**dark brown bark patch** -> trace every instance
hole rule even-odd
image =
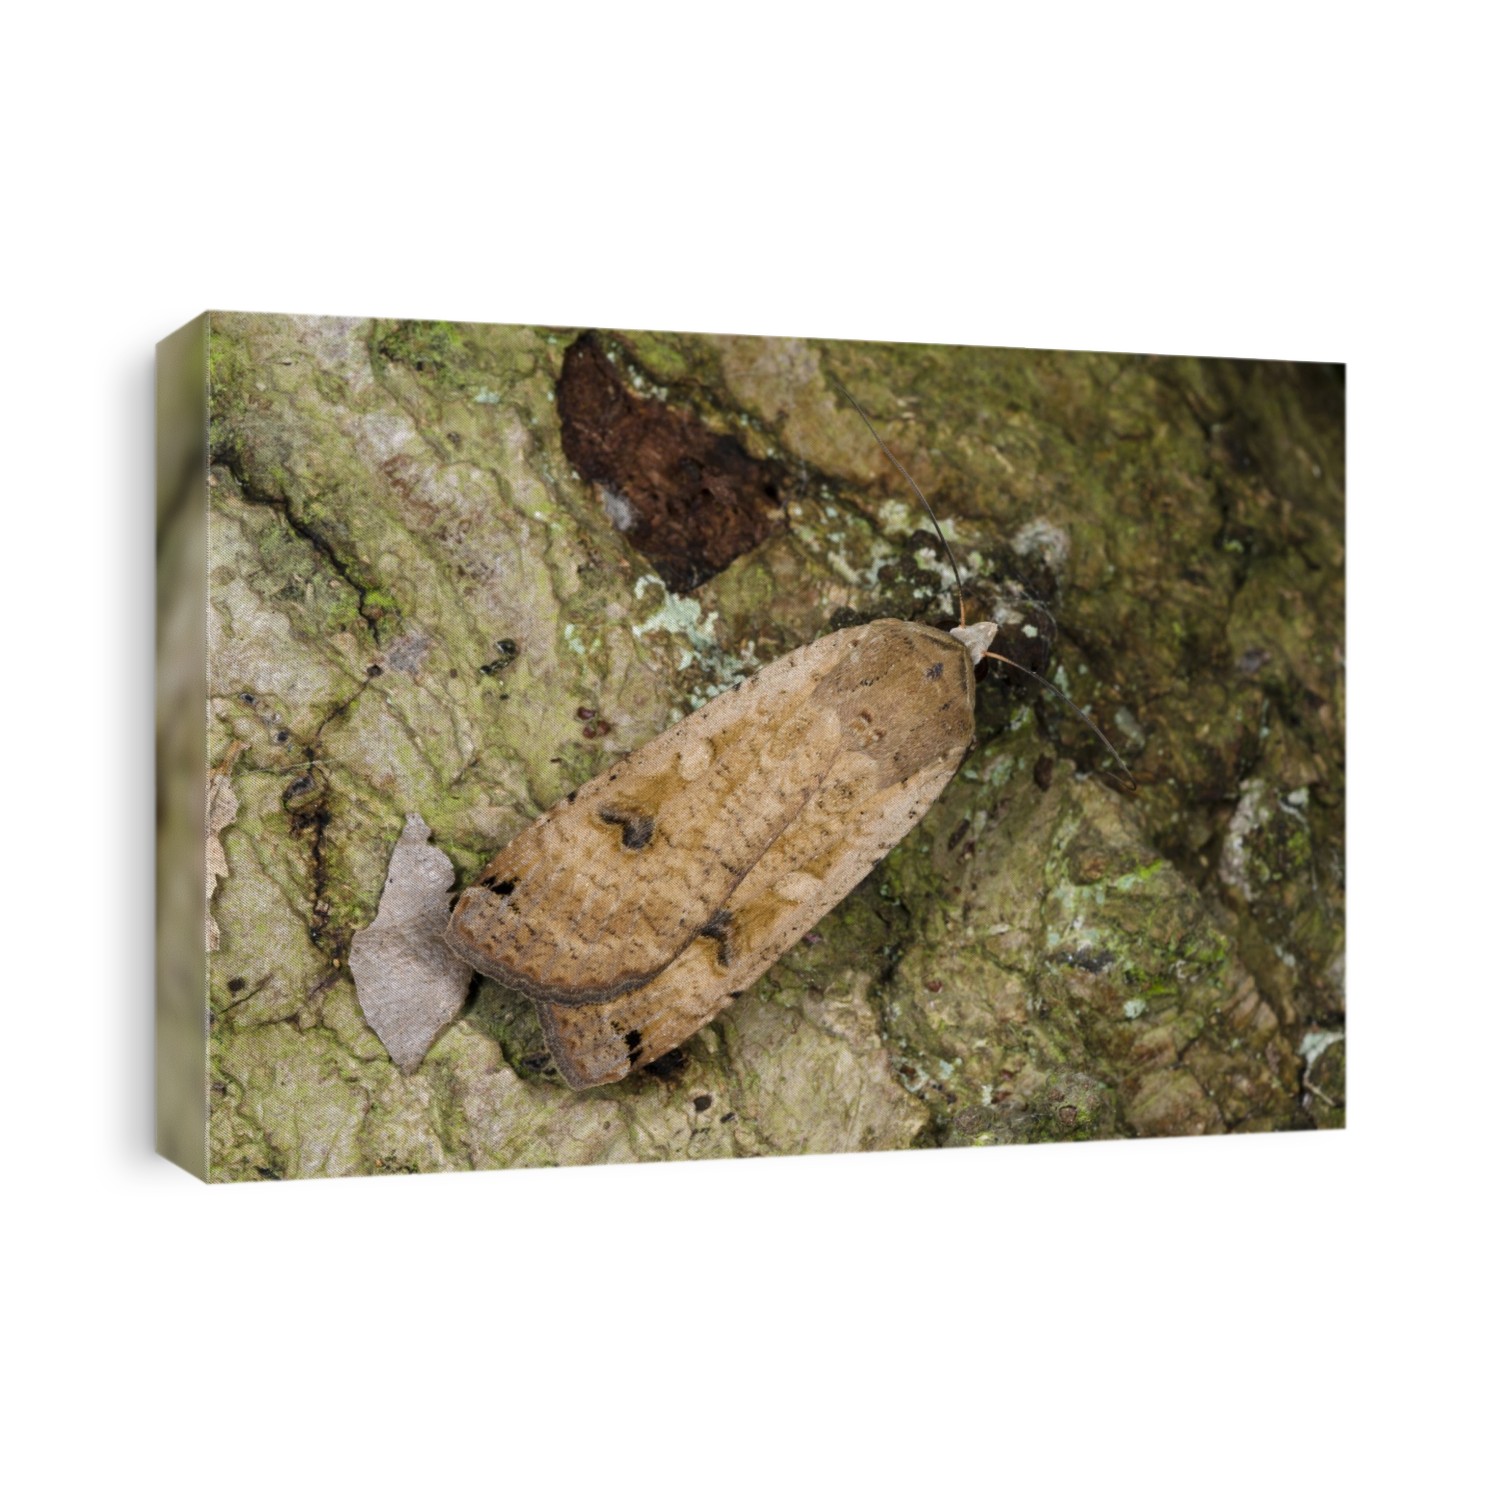
[[[582,478],[596,485],[611,523],[646,557],[673,591],[687,593],[767,537],[780,523],[782,498],[788,481],[781,465],[753,458],[733,437],[708,430],[691,411],[634,393],[609,359],[597,335],[585,333],[567,350],[556,391],[563,450]]]

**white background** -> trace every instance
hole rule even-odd
[[[4,37],[4,677],[6,702],[5,1419],[0,1471],[15,1495],[670,1494],[1474,1494],[1494,1483],[1495,635],[1495,52],[1475,6],[784,6],[302,5],[76,7],[11,12]],[[206,306],[1348,360],[1350,368],[1352,1127],[1343,1134],[205,1189],[150,1155],[151,358],[153,342]]]

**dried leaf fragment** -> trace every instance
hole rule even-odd
[[[443,935],[449,916],[447,893],[456,873],[449,857],[430,843],[431,830],[419,815],[410,813],[394,849],[375,921],[352,939],[349,964],[362,1012],[398,1067],[408,1073],[420,1064],[437,1035],[456,1017],[463,1004],[473,971],[446,946]]]

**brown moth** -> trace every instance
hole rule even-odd
[[[554,805],[493,858],[456,904],[446,934],[449,946],[477,970],[532,997],[553,1059],[567,1083],[578,1089],[614,1082],[680,1045],[729,1004],[851,891],[924,814],[956,772],[974,735],[975,669],[999,629],[989,622],[943,630],[891,618],[842,630],[798,648],[713,700]],[[875,437],[932,514],[924,496],[876,433]]]
[[[998,629],[990,622],[947,632],[895,619],[841,630],[793,651],[712,701],[556,804],[498,854],[457,901],[447,941],[471,966],[534,999],[553,1059],[574,1089],[612,1082],[680,1045],[742,992],[854,887],[924,814],[959,766],[974,733],[975,665]]]

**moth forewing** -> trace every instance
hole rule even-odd
[[[550,1049],[565,1079],[576,1088],[612,1082],[682,1043],[750,984],[850,891],[924,813],[957,769],[973,733],[974,676],[969,642],[930,627],[890,620],[840,631],[795,651],[710,703],[566,798],[499,853],[455,907],[448,940],[473,966],[535,999]]]
[[[577,1002],[601,1001],[647,982],[681,952],[799,807],[821,766],[837,752],[837,718],[810,700],[833,660],[818,641],[783,657],[624,758],[547,811],[495,856],[457,902],[448,931],[449,944],[477,969],[524,993]],[[781,775],[764,774],[774,764]]]
[[[653,981],[601,1005],[561,1005],[539,998],[536,1003],[551,1053],[569,1084],[579,1088],[615,1081],[683,1043],[735,999],[848,894],[926,811],[961,762],[963,744],[899,782],[879,789],[856,755],[840,755],[820,788],[818,800],[791,823],[697,938]]]

